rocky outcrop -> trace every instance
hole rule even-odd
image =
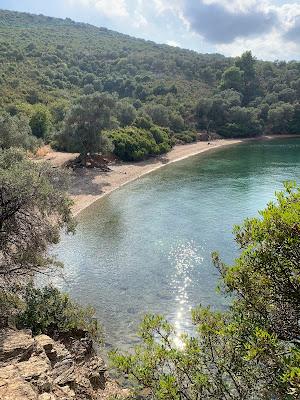
[[[91,341],[84,336],[80,338],[70,335],[57,341],[45,335],[40,335],[33,338],[30,331],[26,330],[19,331],[7,328],[0,331],[0,400],[54,400],[58,399],[69,400],[85,400],[108,399],[113,395],[128,396],[127,391],[122,389],[108,377],[106,367],[102,359],[94,352]]]

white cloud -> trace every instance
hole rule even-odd
[[[246,50],[251,50],[254,55],[260,59],[274,60],[279,59],[296,59],[300,51],[300,47],[298,44],[290,42],[286,42],[283,38],[281,34],[278,30],[273,30],[271,33],[251,39],[244,39],[240,38],[235,40],[233,43],[230,44],[216,45],[217,51],[225,55],[232,56],[238,56]]]
[[[261,8],[265,8],[268,6],[269,2],[266,0],[203,0],[204,5],[205,4],[217,4],[222,6],[228,10],[228,11],[235,12],[246,12],[253,11],[253,9]]]
[[[258,58],[271,60],[282,59],[299,59],[300,47],[300,43],[297,43],[289,41],[284,37],[288,30],[293,27],[297,17],[300,16],[300,3],[287,3],[280,6],[277,6],[269,2],[264,5],[270,10],[276,12],[278,19],[278,23],[269,34],[256,37],[257,38],[245,39],[239,38],[232,43],[227,45],[221,45],[217,46],[217,50],[227,55],[236,56],[241,54],[245,50],[250,49]]]
[[[257,11],[261,13],[272,13],[276,16],[277,21],[269,32],[258,32],[248,37],[237,37],[230,43],[219,43],[215,44],[216,51],[229,56],[236,56],[249,49],[259,58],[272,60],[279,59],[299,59],[300,47],[300,43],[288,41],[285,35],[294,25],[297,18],[300,14],[300,6],[299,2],[289,2],[279,5],[272,0],[198,0],[200,3],[210,5],[216,4],[222,7],[231,13],[235,13],[240,14]],[[188,29],[192,32],[191,25],[188,20]],[[199,39],[202,37],[199,33]],[[184,0],[188,2],[192,0]]]
[[[111,20],[114,28],[124,32],[176,46],[185,45],[196,50],[203,51],[219,52],[232,57],[239,54],[250,48],[257,57],[265,59],[299,59],[300,49],[300,43],[293,42],[287,34],[294,26],[297,18],[300,14],[300,0],[283,0],[279,2],[275,0],[63,0],[74,6],[79,5],[90,9]],[[199,21],[200,29],[195,29],[195,23],[191,24],[191,19],[186,13],[187,5],[195,4],[197,8],[197,2],[199,3],[199,17],[205,18],[202,13],[204,9],[200,5],[213,6],[219,6],[219,10],[225,9],[224,16],[229,18],[225,23],[225,35],[210,41],[208,33],[204,30],[205,24]],[[262,14],[273,18],[269,25],[269,30],[263,29],[265,25],[252,23],[253,30],[249,33],[243,25],[239,28],[240,20],[237,15],[254,15],[253,19],[259,18]],[[212,30],[216,31],[219,27],[212,24]],[[233,34],[228,38],[228,32]],[[228,30],[226,30],[226,23],[228,23]],[[217,42],[223,39],[223,43]],[[232,17],[233,13],[236,18]]]
[[[94,8],[103,15],[110,18],[119,17],[128,17],[129,13],[127,7],[126,0],[67,0],[69,4],[74,5],[80,5],[86,7]]]
[[[143,28],[147,26],[148,24],[148,22],[144,15],[137,11],[134,12],[133,22],[133,26],[136,28]]]
[[[177,42],[173,40],[168,40],[166,43],[170,46],[176,47],[180,47],[180,43]]]

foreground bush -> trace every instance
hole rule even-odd
[[[102,336],[97,322],[94,318],[94,311],[90,308],[82,308],[68,297],[52,287],[46,287],[42,289],[34,288],[32,282],[36,273],[50,271],[54,268],[61,267],[60,263],[48,254],[48,246],[58,243],[60,236],[60,231],[73,232],[75,226],[71,211],[72,201],[66,196],[67,180],[63,171],[53,168],[50,164],[33,162],[27,158],[24,152],[14,149],[0,151],[0,326],[4,326],[16,324],[21,328],[30,328],[34,334],[45,333],[51,335],[77,330],[88,331],[97,342]]]
[[[141,388],[147,388],[152,398],[161,400],[232,399],[300,399],[300,393],[300,251],[300,189],[296,189],[294,185],[287,184],[284,192],[277,194],[277,202],[271,202],[260,214],[260,218],[247,219],[242,226],[235,228],[236,241],[243,251],[232,267],[222,263],[217,254],[213,254],[213,259],[222,276],[224,291],[234,296],[235,299],[227,312],[215,312],[200,306],[192,312],[192,319],[195,326],[195,335],[186,334],[181,336],[182,346],[178,347],[178,339],[174,340],[176,333],[174,328],[160,316],[146,316],[140,330],[141,344],[137,346],[133,354],[124,355],[114,351],[111,356],[113,363],[119,370],[128,375]]]
[[[113,143],[114,147],[114,154],[124,161],[139,161],[145,159],[150,156],[160,155],[170,151],[172,144],[170,137],[166,130],[153,125],[149,130],[133,127],[128,127],[119,129],[109,132],[109,136]]]
[[[7,149],[13,147],[25,148],[25,150],[34,151],[42,144],[42,141],[33,136],[31,128],[29,124],[29,120],[23,114],[12,116],[7,113],[0,114],[0,149]]]
[[[15,149],[0,151],[0,186],[1,190],[0,203],[0,289],[16,288],[17,282],[20,286],[34,273],[57,265],[56,260],[48,255],[47,251],[49,245],[58,243],[61,229],[71,233],[74,228],[74,221],[71,214],[71,207],[72,203],[65,193],[67,185],[67,178],[63,171],[54,168],[48,163],[39,163],[31,161],[26,157],[25,153]]]
[[[96,342],[102,341],[102,333],[98,323],[94,316],[95,313],[93,307],[82,307],[75,302],[66,294],[62,293],[57,289],[51,286],[48,286],[41,289],[29,285],[26,289],[24,299],[24,309],[17,318],[17,324],[19,328],[30,328],[35,336],[42,333],[52,336],[57,333],[67,333],[71,331],[78,330],[88,331]]]

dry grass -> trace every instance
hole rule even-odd
[[[52,151],[52,150],[50,146],[51,145],[45,145],[41,146],[36,152],[35,155],[37,158],[41,158],[46,156],[46,155]]]

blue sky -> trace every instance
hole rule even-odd
[[[217,52],[227,55],[234,56],[249,49],[259,58],[271,60],[278,59],[300,59],[300,0],[0,0],[0,8],[35,13],[64,18],[69,17],[76,21],[87,22],[98,26],[102,26],[138,37],[206,53]]]

